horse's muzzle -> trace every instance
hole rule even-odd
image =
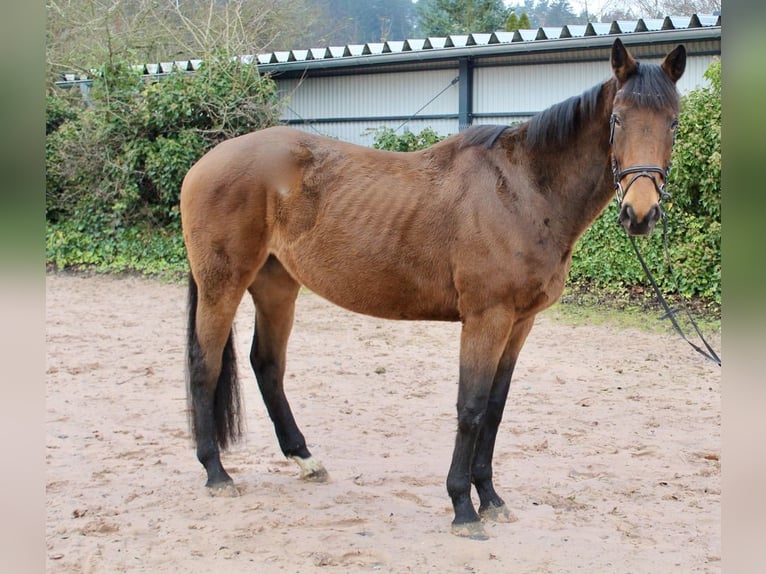
[[[640,236],[650,234],[661,216],[661,208],[656,202],[648,211],[643,218],[639,220],[632,206],[628,203],[623,203],[619,214],[618,221],[629,235]]]

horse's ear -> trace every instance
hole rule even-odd
[[[675,49],[668,54],[661,65],[662,68],[674,83],[680,79],[684,72],[686,64],[686,51],[684,45],[678,45]]]
[[[615,76],[620,84],[625,83],[631,75],[635,73],[638,68],[638,64],[634,58],[630,55],[618,37],[613,43],[611,55],[611,65]]]

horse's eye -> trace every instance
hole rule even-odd
[[[612,117],[615,125],[617,126],[621,126],[622,121],[621,120],[617,115],[613,115]]]
[[[679,123],[678,119],[676,119],[672,121],[670,127],[671,130],[676,130],[679,124]]]

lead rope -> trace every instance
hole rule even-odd
[[[668,318],[677,332],[689,345],[706,358],[722,367],[722,361],[704,337],[701,331],[691,315],[687,307],[682,300],[681,305],[694,329],[707,350],[703,349],[689,340],[675,317],[676,311],[670,308],[652,275],[639,249],[633,236],[629,236],[630,241],[641,265],[662,306],[666,313],[661,319]],[[680,292],[678,281],[672,266],[668,247],[667,222],[665,213],[662,210],[661,215],[663,227],[663,244],[668,270],[674,282],[677,292]]]

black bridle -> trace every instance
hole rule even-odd
[[[667,179],[670,168],[670,163],[664,168],[657,166],[643,166],[645,165],[634,166],[621,170],[617,158],[612,151],[612,168],[616,195],[619,205],[621,205],[624,197],[633,183],[641,177],[645,177],[651,180],[658,194],[658,205],[664,200],[670,200],[671,196],[665,189],[665,183]],[[613,113],[610,118],[610,145],[614,145],[614,135],[617,118]],[[629,174],[634,174],[623,189],[621,181]],[[657,178],[652,174],[659,174],[662,178],[661,183],[657,183]]]

